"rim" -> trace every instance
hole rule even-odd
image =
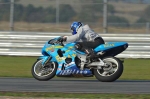
[[[55,68],[55,64],[53,61],[51,64],[44,66],[42,66],[42,61],[44,60],[39,60],[34,66],[34,72],[37,76],[44,77],[50,75],[52,72],[53,74],[53,72]]]
[[[103,60],[104,62],[107,66],[102,68],[103,69],[97,69],[97,73],[98,71],[99,75],[104,76],[110,76],[114,74],[114,72],[115,74],[118,69],[118,65],[119,65],[117,61],[115,59],[111,58],[107,58]]]

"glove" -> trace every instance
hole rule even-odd
[[[59,37],[58,40],[59,42],[63,42],[66,41],[67,38],[65,37]]]
[[[60,42],[63,42],[63,37],[59,37],[57,40]]]

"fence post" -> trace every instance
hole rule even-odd
[[[59,5],[59,0],[56,0],[56,26],[59,26],[59,9],[60,3]]]
[[[103,11],[103,32],[106,33],[107,33],[107,2],[108,4],[107,0],[104,0]]]
[[[148,35],[150,27],[150,23],[148,21],[146,24],[146,32]]]
[[[13,31],[14,31],[14,0],[11,0],[10,7],[10,30]]]

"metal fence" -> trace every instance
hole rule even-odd
[[[41,32],[0,32],[0,55],[20,56],[40,56],[41,54],[41,49],[46,41],[57,36],[66,35],[70,35],[70,33],[61,32],[59,33]],[[113,41],[113,42],[117,41],[121,41],[128,42],[129,44],[129,46],[127,50],[120,54],[115,57],[126,58],[150,58],[150,34],[126,34],[110,34],[112,33],[102,34],[100,32],[100,35],[104,38],[105,42]]]
[[[81,21],[85,23],[86,24],[90,24],[95,31],[98,32],[103,32],[106,28],[108,33],[149,33],[150,35],[150,16],[149,14],[150,4],[149,0],[35,0],[22,0],[1,0],[0,5],[0,30],[3,31],[13,30],[16,31],[30,31],[47,32],[70,32],[69,28],[70,24],[74,21]],[[107,4],[107,8],[103,6]],[[43,22],[38,20],[43,19]]]

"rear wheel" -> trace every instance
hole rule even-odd
[[[33,65],[31,71],[34,78],[41,81],[46,81],[51,79],[55,76],[58,65],[54,62],[49,62],[44,66],[42,66],[42,61],[44,60],[37,60]]]
[[[100,68],[102,69],[94,69],[94,74],[96,78],[100,81],[105,82],[111,82],[116,80],[122,75],[123,71],[123,65],[121,61],[117,58],[113,57],[106,57],[102,59],[106,65],[107,66]]]

